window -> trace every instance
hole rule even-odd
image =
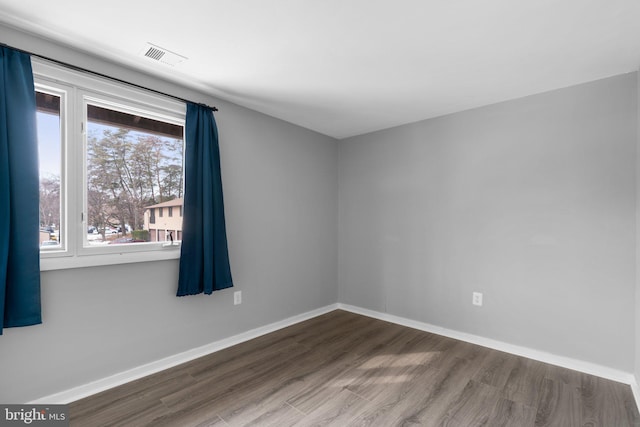
[[[173,217],[173,208],[174,207],[170,206],[168,208],[168,215],[169,217]]]
[[[157,221],[155,205],[183,198],[183,166],[185,105],[181,102],[104,79],[98,78],[33,59],[34,78],[36,85],[37,116],[40,170],[40,232],[42,269],[56,269],[175,258],[179,256],[178,246],[160,239],[156,227],[149,227]],[[182,229],[182,218],[178,222],[160,223],[157,229]],[[163,207],[158,207],[158,217],[163,217]]]
[[[149,240],[149,233],[139,233],[148,229],[144,223],[144,211],[146,206],[182,196],[183,174],[182,164],[183,156],[183,126],[120,111],[116,107],[100,105],[98,101],[92,98],[87,103],[86,171],[87,175],[87,211],[89,223],[98,229],[108,244],[141,243]],[[109,230],[115,230],[118,237],[108,236]],[[163,217],[163,208],[158,208],[159,216]]]
[[[61,146],[61,106],[63,102],[62,93],[51,89],[42,88],[36,93],[39,163],[40,239],[40,246],[43,251],[58,250],[62,248],[62,238],[64,234],[61,229],[62,225],[61,216]]]

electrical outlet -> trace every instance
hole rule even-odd
[[[474,305],[478,306],[482,306],[483,304],[483,294],[478,292],[473,292],[472,303]]]
[[[241,291],[237,291],[235,292],[234,293],[234,305],[238,305],[242,303],[242,296]]]

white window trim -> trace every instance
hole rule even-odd
[[[86,126],[82,122],[86,112],[86,100],[97,101],[98,105],[114,106],[121,110],[137,113],[184,126],[186,107],[184,103],[173,99],[127,85],[62,67],[45,60],[32,57],[32,64],[36,89],[51,92],[62,96],[64,101],[61,106],[62,161],[61,170],[61,221],[65,221],[62,231],[62,247],[56,250],[41,250],[40,255],[40,271],[177,259],[180,255],[180,246],[177,242],[172,245],[161,242],[154,242],[132,245],[115,245],[111,247],[87,247],[86,242],[86,181]]]

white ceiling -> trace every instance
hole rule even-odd
[[[258,0],[224,1],[113,0],[98,2],[71,0],[0,0],[0,22],[34,33],[128,66],[198,89],[212,95],[338,138],[342,138],[458,111],[637,70],[640,64],[640,0],[429,0]],[[160,65],[139,55],[148,41],[189,58],[175,67]]]

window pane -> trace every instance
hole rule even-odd
[[[61,219],[61,145],[60,108],[61,100],[59,96],[36,91],[38,150],[39,162],[40,240],[41,250],[61,249],[61,238],[63,237]]]
[[[94,105],[87,105],[87,187],[88,244],[95,245],[141,243],[158,240],[157,228],[173,231],[174,238],[182,228],[181,218],[158,218],[154,213],[156,205],[182,205],[183,189],[183,127],[181,126]],[[161,240],[165,240],[163,233]]]

